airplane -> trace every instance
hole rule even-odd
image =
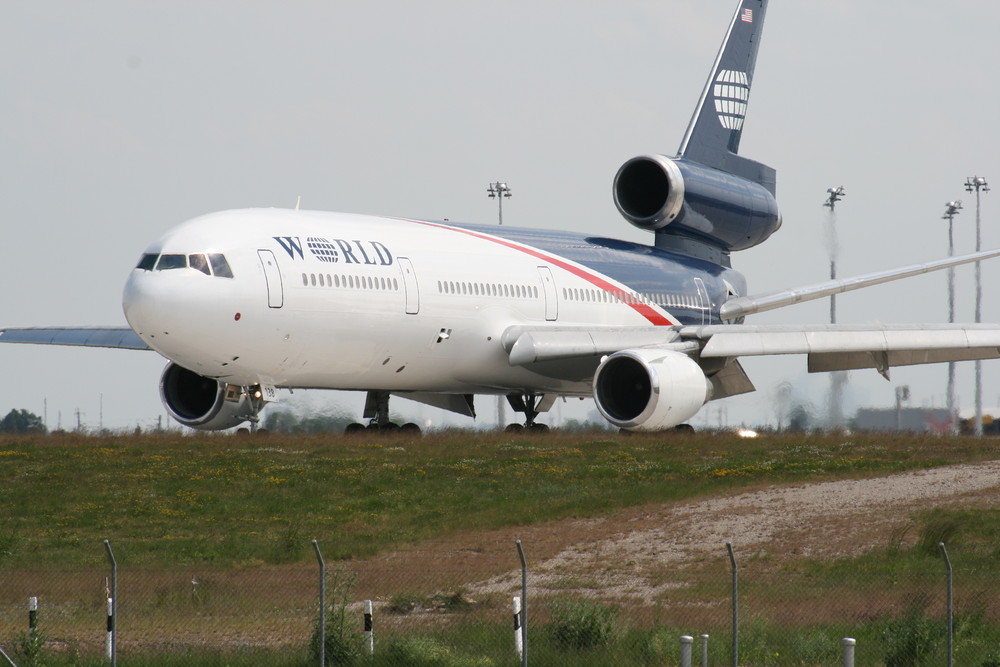
[[[402,397],[475,418],[475,395],[504,396],[525,421],[509,428],[546,429],[536,419],[560,397],[592,397],[606,421],[626,432],[681,429],[707,402],[755,390],[739,359],[746,356],[806,354],[809,372],[872,368],[886,376],[896,366],[1000,357],[1000,325],[746,325],[749,315],[1000,255],[994,250],[764,294],[749,294],[745,277],[732,267],[731,254],[763,243],[783,225],[776,201],[776,170],[738,154],[767,6],[767,0],[740,0],[676,155],[647,154],[625,161],[613,181],[615,207],[629,223],[654,235],[649,245],[571,232],[289,209],[228,210],[201,216],[175,227],[148,246],[129,275],[122,295],[127,327],[0,328],[0,342],[88,346],[155,351],[168,361],[158,384],[162,403],[176,421],[195,430],[222,430],[259,423],[261,410],[283,389],[316,388],[367,392],[363,420],[348,430],[419,428],[390,421],[389,398]]]

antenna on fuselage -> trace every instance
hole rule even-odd
[[[294,210],[299,212],[300,208],[301,200],[301,196],[300,194],[297,198]]]

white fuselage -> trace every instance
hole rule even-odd
[[[667,326],[678,323],[664,305],[691,296],[662,294],[642,295],[593,270],[537,248],[447,224],[334,213],[269,209],[252,209],[209,214],[178,226],[149,247],[147,256],[224,255],[233,277],[212,275],[195,267],[134,269],[124,289],[123,304],[128,323],[148,345],[172,361],[198,374],[239,385],[457,393],[505,393],[516,388],[589,396],[596,359],[546,372],[511,365],[500,338],[511,326]]]

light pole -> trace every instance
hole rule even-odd
[[[967,177],[965,188],[968,193],[975,191],[976,195],[976,252],[981,252],[981,219],[980,202],[981,192],[989,192],[990,188],[985,178],[979,176]],[[975,360],[975,376],[976,380],[975,395],[975,414],[974,433],[977,437],[981,437],[983,433],[982,394],[982,360]],[[982,305],[981,269],[981,263],[976,261],[975,266],[976,292],[975,315],[975,322],[980,324]]]
[[[830,209],[828,232],[828,239],[830,262],[830,280],[837,279],[836,262],[838,251],[838,243],[836,231],[836,220],[835,205],[843,198],[846,193],[844,186],[827,189],[828,196],[824,206]],[[831,373],[830,399],[828,417],[829,426],[831,430],[840,428],[843,421],[843,388],[847,380],[847,371],[835,371]],[[831,325],[836,324],[836,295],[831,295],[830,302],[830,319]]]
[[[498,202],[499,225],[502,225],[502,203],[504,198],[510,198],[512,194],[510,187],[504,182],[497,181],[489,184],[487,192],[490,198],[496,198]],[[499,429],[503,429],[506,418],[505,416],[504,395],[497,396],[497,424]]]
[[[955,373],[956,363],[953,361],[948,363],[947,406],[950,432],[954,433],[957,429],[957,421],[955,417]],[[941,217],[948,220],[949,257],[953,256],[954,251],[953,230],[953,220],[963,207],[960,200],[947,202],[945,214]],[[949,323],[955,323],[955,281],[954,266],[948,270],[948,283]]]
[[[511,198],[511,190],[505,182],[498,182],[490,183],[487,191],[490,198],[495,198],[498,200],[499,210],[499,224],[502,225],[502,202],[504,198]]]
[[[844,186],[839,186],[835,188],[828,188],[828,199],[822,204],[830,209],[830,236],[829,240],[830,248],[830,276],[831,280],[836,278],[837,239],[835,225],[836,220],[835,213],[835,206],[846,194]],[[831,319],[831,324],[836,324],[836,295],[831,295],[830,307]]]

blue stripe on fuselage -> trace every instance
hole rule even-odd
[[[729,268],[706,261],[644,245],[621,240],[590,236],[572,232],[493,226],[448,223],[446,225],[530,246],[576,263],[626,286],[633,291],[646,294],[668,293],[689,295],[697,298],[697,287],[694,279],[699,278],[704,282],[711,304],[710,323],[720,323],[718,312],[720,307],[730,296],[726,281],[745,295],[745,280],[741,274]],[[702,312],[697,309],[673,306],[668,310],[685,324],[702,324]]]

